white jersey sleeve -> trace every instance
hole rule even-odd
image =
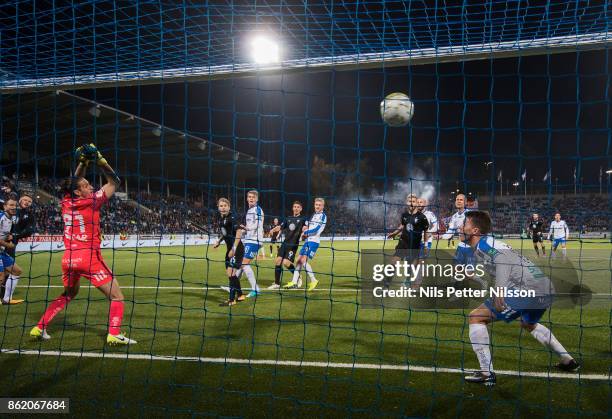
[[[466,210],[454,213],[451,217],[448,227],[447,231],[442,238],[446,240],[451,239],[453,235],[457,234],[460,228],[462,228],[464,223]]]
[[[262,209],[257,205],[256,206],[249,208],[245,216],[245,234],[243,238],[243,242],[246,243],[257,244],[261,245],[263,243],[264,235],[264,214]]]
[[[533,290],[536,296],[549,296],[554,294],[554,286],[549,278],[531,261],[522,255],[512,250],[510,246],[492,237],[483,237],[479,242],[474,253],[474,262],[482,264],[484,271],[494,279],[496,287],[500,287],[518,290]]]
[[[4,212],[0,212],[0,239],[6,241],[7,238],[11,232],[13,225],[13,219]],[[5,249],[4,247],[0,247],[0,251],[4,251]]]
[[[427,231],[430,233],[434,233],[438,231],[438,220],[435,214],[431,211],[425,211],[424,215],[425,215],[427,219],[429,224],[429,228]]]
[[[559,222],[555,221],[551,222],[549,233],[549,238],[556,239],[567,239],[569,236],[569,228],[564,220],[560,220]]]
[[[307,236],[306,241],[311,242],[320,243],[320,237],[325,228],[327,222],[327,218],[326,213],[322,212],[320,213],[315,213],[307,223],[308,229],[303,233]]]

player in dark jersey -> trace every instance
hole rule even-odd
[[[280,235],[280,229],[276,229],[276,227],[280,225],[279,220],[280,219],[274,217],[273,222],[270,226],[269,231],[269,236],[271,240],[270,243],[270,255],[273,256],[274,252],[273,250],[275,245],[276,245],[278,252],[278,248],[277,241]]]
[[[396,247],[396,252],[395,256],[399,256],[405,254],[404,250],[416,250],[420,249],[423,236],[429,227],[429,223],[425,215],[419,209],[416,196],[412,194],[408,196],[407,202],[408,208],[401,216],[400,226],[386,237],[390,238],[394,238],[398,235],[400,236],[399,241]]]
[[[287,217],[281,224],[276,226],[271,232],[276,231],[278,235],[282,231],[284,239],[278,250],[277,257],[275,261],[275,282],[267,288],[269,289],[279,289],[281,284],[281,279],[283,266],[293,274],[295,269],[294,262],[298,248],[301,234],[306,221],[308,220],[306,216],[302,215],[303,206],[300,201],[295,201],[292,206],[292,215]]]
[[[419,210],[418,199],[413,193],[407,196],[407,210],[401,215],[400,226],[386,237],[390,239],[400,236],[391,263],[394,264],[400,260],[406,260],[412,264],[418,259],[422,240],[427,241],[429,237],[428,235],[429,223],[426,216]],[[413,284],[418,285],[418,278],[412,278]]]
[[[532,238],[534,248],[539,258],[540,255],[538,245],[539,242],[542,251],[542,255],[546,255],[545,251],[545,247],[543,243],[543,232],[544,224],[537,213],[534,213],[529,223],[528,228]]]
[[[221,303],[220,306],[231,306],[245,299],[240,285],[241,265],[244,254],[244,246],[242,242],[238,242],[234,255],[230,258],[229,253],[233,246],[236,238],[237,232],[240,228],[239,218],[231,211],[230,201],[226,198],[220,198],[218,201],[218,208],[220,217],[218,223],[220,234],[218,239],[213,247],[218,248],[223,241],[226,245],[225,263],[226,273],[229,279],[229,299]]]

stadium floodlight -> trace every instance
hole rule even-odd
[[[158,137],[161,135],[161,126],[158,126],[152,129],[153,136],[154,135]]]
[[[512,185],[516,187],[519,186],[519,182],[517,181],[515,181]]]
[[[101,115],[101,110],[99,105],[95,105],[97,106],[92,106],[88,111],[89,114],[94,117],[97,118]]]
[[[606,172],[606,174],[612,175],[610,174],[612,174],[612,169],[608,169]]]
[[[278,63],[280,60],[279,45],[268,37],[258,36],[253,39],[251,43],[252,52],[252,57],[256,64],[262,65]]]

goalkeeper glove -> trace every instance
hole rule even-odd
[[[79,163],[83,164],[86,166],[88,165],[91,159],[91,154],[86,150],[85,145],[82,145],[75,149],[75,160]]]
[[[97,161],[97,165],[101,167],[102,166],[108,165],[108,161],[104,158],[100,151],[96,148],[95,144],[91,143],[92,144],[89,144],[90,149],[95,153],[95,157],[94,160]]]

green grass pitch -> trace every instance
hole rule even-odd
[[[228,309],[217,305],[227,296],[218,286],[227,284],[222,263],[224,249],[211,246],[104,250],[104,258],[117,276],[126,298],[124,328],[139,344],[128,349],[105,347],[108,302],[83,279],[80,294],[48,329],[53,339],[42,343],[30,340],[28,333],[44,310],[46,302],[61,293],[60,253],[21,254],[17,261],[25,270],[15,297],[27,299],[24,305],[2,307],[0,370],[4,396],[42,396],[71,397],[71,412],[83,417],[120,415],[125,417],[268,416],[431,416],[451,417],[469,415],[504,417],[528,416],[609,416],[612,412],[610,299],[599,305],[549,310],[543,320],[570,352],[582,360],[584,379],[568,373],[567,378],[547,377],[557,360],[529,335],[521,332],[517,322],[492,326],[494,368],[515,374],[498,376],[498,385],[491,389],[465,384],[458,370],[478,367],[468,338],[467,310],[447,310],[365,309],[360,306],[358,249],[382,247],[382,241],[335,242],[332,250],[326,241],[312,264],[320,281],[318,290],[307,294],[303,291],[266,291],[262,296]],[[610,294],[609,242],[572,242],[570,256],[584,281],[598,294]],[[265,288],[273,281],[273,261],[269,258],[258,262],[258,283]],[[515,247],[531,248],[531,242],[509,241]],[[28,351],[19,356],[5,351],[13,349]],[[258,364],[246,364],[243,359],[264,360]],[[589,257],[591,249],[606,258]],[[542,373],[518,377],[518,373]],[[217,358],[232,358],[225,364]]]

